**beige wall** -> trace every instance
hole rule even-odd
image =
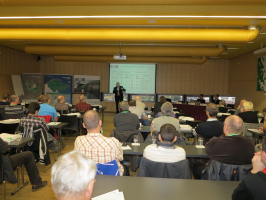
[[[38,73],[39,71],[39,62],[37,62],[37,56],[27,54],[23,52],[9,48],[1,46],[0,47],[0,53],[1,51],[0,58],[0,98],[2,101],[2,97],[4,93],[14,94],[13,84],[11,79],[11,75],[14,74],[19,75],[22,73]]]
[[[238,104],[241,99],[246,99],[253,102],[255,110],[259,110],[261,113],[264,108],[266,108],[266,97],[262,91],[256,91],[257,83],[257,66],[258,60],[257,62],[258,57],[266,56],[266,54],[255,55],[253,54],[255,53],[252,52],[245,54],[238,57],[234,58],[229,61],[229,86],[228,93],[231,95],[235,95],[236,97],[236,104]]]

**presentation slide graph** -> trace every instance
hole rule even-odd
[[[110,63],[110,73],[109,92],[112,93],[113,91],[114,86],[115,88],[117,82],[119,82],[121,86],[125,88],[127,93],[149,94],[154,94],[155,92],[155,81],[156,65],[154,64],[118,64]]]

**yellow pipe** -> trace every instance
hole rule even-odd
[[[248,30],[217,29],[188,29],[166,28],[85,28],[81,29],[53,28],[0,28],[0,40],[26,40],[49,41],[97,41],[130,42],[130,41],[135,42],[203,42],[236,43],[244,43],[249,42],[256,38],[259,32],[259,29]]]
[[[54,58],[55,61],[63,61],[82,62],[129,62],[148,63],[171,63],[190,64],[202,64],[206,62],[207,61],[207,57],[198,58],[186,57],[136,57],[130,56],[132,57],[127,57],[127,60],[114,60],[113,56],[69,56],[59,55],[55,55]]]
[[[184,47],[162,46],[122,46],[121,49],[122,53],[126,55],[137,56],[201,56],[203,55],[211,57],[215,57],[219,55],[224,52],[224,47],[218,47],[220,48],[212,47]],[[120,46],[25,46],[25,52],[30,54],[47,55],[101,55],[105,56],[118,54],[120,50]]]
[[[180,5],[184,4],[188,5],[193,4],[191,5],[198,4],[198,0],[163,0],[165,1],[157,0],[134,0],[134,2],[130,1],[118,0],[113,1],[107,0],[97,0],[99,1],[91,0],[63,0],[65,1],[59,0],[34,0],[36,1],[30,0],[0,0],[0,5],[9,6],[31,6],[35,5],[42,6],[44,5],[49,6],[55,5],[68,6],[74,5],[78,6],[87,5],[112,5],[135,4],[141,4],[173,4]],[[217,1],[201,0],[200,4],[204,5],[214,4],[215,5],[219,5],[223,4],[226,5],[239,4],[239,0],[229,0]],[[242,0],[241,3],[244,4],[262,4],[262,0]]]

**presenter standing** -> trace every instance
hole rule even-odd
[[[123,101],[123,91],[126,91],[126,89],[124,89],[122,85],[121,87],[119,81],[118,83],[117,81],[116,86],[115,88],[114,86],[113,93],[115,93],[116,108],[117,112],[118,113],[119,113],[118,108],[118,106],[119,102]]]

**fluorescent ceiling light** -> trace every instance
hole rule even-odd
[[[266,16],[196,16],[188,15],[164,16],[166,15],[162,16],[158,15],[159,16],[144,16],[142,15],[138,16],[124,15],[121,15],[117,16],[12,16],[0,17],[0,19],[83,19],[106,18],[114,18],[112,19],[119,18],[219,18],[238,19],[266,19]]]

